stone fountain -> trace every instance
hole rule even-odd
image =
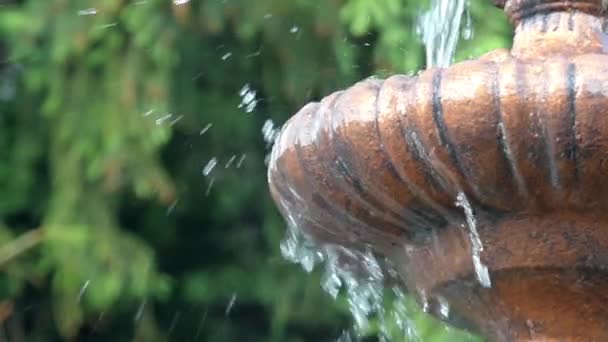
[[[504,9],[516,29],[512,50],[496,50],[479,58],[444,68],[429,69],[416,76],[395,75],[385,80],[369,79],[304,107],[286,123],[273,149],[269,169],[270,190],[285,219],[319,244],[334,244],[354,249],[369,249],[393,261],[404,287],[431,300],[441,298],[450,303],[450,323],[484,334],[490,341],[608,341],[608,118],[608,59],[604,29],[606,0],[509,0],[494,2]]]

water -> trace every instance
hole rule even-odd
[[[228,304],[226,307],[225,312],[225,316],[228,316],[232,310],[235,304],[237,297],[237,295],[233,293]]]
[[[81,302],[82,298],[84,295],[90,284],[90,280],[86,280],[78,294],[77,298],[77,302]]]
[[[426,49],[426,54],[427,68],[434,67],[446,67],[453,63],[456,48],[460,35],[465,39],[471,39],[473,35],[472,22],[469,10],[470,6],[469,0],[434,0],[430,10],[421,15],[418,23],[417,30],[422,39]],[[463,14],[466,13],[464,27],[462,25]]]
[[[146,301],[142,301],[138,308],[138,309],[134,317],[134,321],[140,321],[143,315],[146,304]]]
[[[386,267],[382,267],[377,257],[369,250],[364,252],[345,248],[341,246],[328,244],[320,246],[313,243],[300,231],[295,226],[291,225],[285,238],[281,244],[281,250],[284,257],[288,260],[300,264],[308,272],[312,272],[317,264],[325,263],[321,285],[328,294],[335,299],[343,295],[346,300],[354,321],[353,331],[344,331],[337,341],[350,341],[355,340],[352,335],[362,338],[370,329],[373,319],[378,326],[378,336],[381,340],[385,340],[392,335],[392,326],[387,322],[396,322],[401,336],[413,338],[416,334],[412,324],[408,317],[408,310],[405,306],[405,295],[401,288],[394,287],[393,303],[386,310],[385,281],[389,273]]]
[[[490,288],[491,286],[491,282],[487,266],[482,263],[481,258],[481,253],[483,250],[483,246],[477,228],[477,224],[472,207],[464,193],[460,192],[457,196],[456,205],[464,210],[466,218],[466,225],[469,237],[471,243],[473,264],[476,275],[479,282],[483,287]]]
[[[202,174],[205,176],[209,176],[214,169],[215,167],[218,163],[218,161],[216,157],[211,158],[204,167],[202,171]]]
[[[244,108],[247,113],[250,113],[256,108],[258,101],[256,98],[256,92],[249,84],[245,84],[239,93],[242,99],[238,107],[240,108]]]
[[[263,137],[268,147],[272,146],[272,145],[278,136],[280,132],[281,127],[277,127],[274,122],[270,119],[267,119],[264,124],[262,128],[262,131]]]
[[[97,9],[95,8],[87,8],[78,11],[78,15],[83,16],[96,15],[97,13]]]
[[[208,123],[200,132],[199,135],[203,135],[209,131],[209,129],[211,129],[213,125],[212,123]]]

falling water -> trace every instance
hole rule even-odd
[[[375,255],[370,251],[364,252],[335,245],[316,245],[293,225],[289,226],[287,236],[281,244],[281,250],[283,255],[287,260],[301,264],[307,272],[312,272],[316,265],[324,263],[324,270],[321,286],[329,295],[336,299],[341,295],[345,296],[355,323],[352,334],[359,338],[369,330],[372,318],[378,322],[378,338],[385,342],[392,334],[389,322],[395,322],[401,336],[407,337],[410,342],[419,340],[413,324],[409,318],[410,314],[405,302],[405,295],[402,289],[397,287],[393,288],[394,299],[391,305],[387,307],[385,301],[385,280],[393,270],[383,267]],[[337,341],[352,341],[351,331],[344,331]]]
[[[487,266],[482,263],[481,258],[481,253],[483,250],[483,246],[477,228],[477,224],[472,207],[469,202],[465,194],[461,192],[457,196],[457,200],[455,204],[463,209],[466,217],[466,225],[468,229],[469,238],[471,243],[473,264],[476,275],[478,280],[481,285],[487,288],[491,288],[491,282]]]
[[[431,9],[420,16],[417,29],[421,37],[426,48],[426,54],[427,68],[436,67],[446,67],[453,63],[456,48],[458,40],[461,34],[464,39],[470,39],[472,36],[472,24],[469,11],[470,5],[469,0],[434,0]],[[462,17],[466,12],[465,24],[461,31]]]
[[[289,230],[288,235],[281,245],[281,250],[285,258],[294,262],[300,263],[306,271],[311,272],[317,263],[325,261],[325,271],[321,285],[324,290],[333,297],[337,298],[343,288],[345,290],[351,313],[355,321],[355,330],[360,334],[369,328],[369,316],[375,313],[379,313],[383,310],[382,293],[384,288],[383,283],[384,274],[378,262],[371,253],[363,253],[347,249],[341,246],[327,245],[321,247],[310,244],[310,240],[303,235],[297,228],[292,226]]]

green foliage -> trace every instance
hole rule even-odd
[[[294,341],[333,340],[350,324],[345,301],[333,301],[319,289],[319,273],[308,274],[282,260],[278,247],[285,227],[267,193],[264,160],[268,149],[259,132],[266,119],[281,123],[305,103],[373,74],[414,72],[424,66],[424,50],[415,33],[415,22],[424,4],[400,0],[292,0],[199,0],[177,5],[165,0],[23,0],[0,6],[0,70],[0,240],[0,307],[14,307],[10,317],[46,322],[27,330],[28,340],[80,339],[160,341],[201,340]],[[507,22],[485,1],[473,1],[475,39],[462,42],[456,58],[461,60],[507,44],[510,38]],[[409,303],[417,325],[427,340],[455,340],[463,337],[420,313]],[[258,103],[252,114],[242,108],[239,92],[245,85],[256,91]],[[213,158],[219,163],[206,178],[200,170]],[[32,304],[35,310],[22,310]]]

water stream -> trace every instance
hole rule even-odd
[[[483,287],[490,288],[491,286],[491,282],[487,266],[482,263],[481,258],[481,253],[483,250],[483,245],[477,230],[477,221],[474,215],[473,209],[465,194],[461,192],[457,196],[456,205],[462,208],[465,214],[467,232],[470,240],[472,252],[472,257],[474,268],[478,281]]]
[[[455,53],[458,41],[461,36],[465,39],[470,39],[473,33],[471,16],[470,15],[470,0],[434,0],[430,9],[419,17],[417,30],[425,46],[426,52],[426,56],[427,68],[436,67],[446,67],[453,63]],[[464,27],[462,24],[463,16],[465,20]]]

